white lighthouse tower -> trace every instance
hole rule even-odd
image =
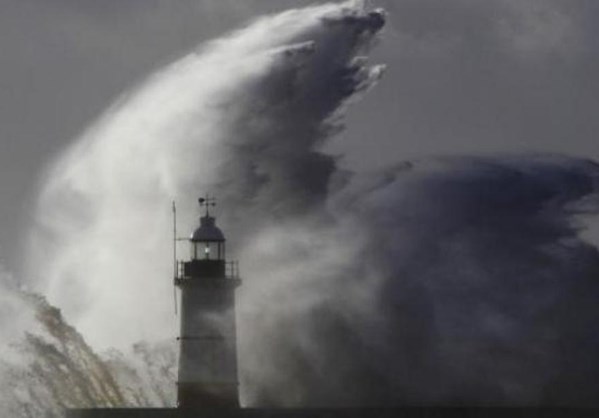
[[[178,407],[189,408],[239,407],[236,346],[235,303],[235,289],[240,283],[235,262],[226,262],[225,241],[223,233],[216,225],[214,216],[210,216],[210,207],[214,205],[214,199],[202,198],[198,200],[205,213],[200,218],[200,224],[188,240],[191,252],[190,261],[179,262],[175,282],[181,292],[180,350],[178,381]]]

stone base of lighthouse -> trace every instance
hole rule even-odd
[[[216,384],[178,383],[178,401],[182,408],[198,409],[205,408],[239,408],[238,391],[237,385],[233,384]]]

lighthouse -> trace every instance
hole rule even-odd
[[[186,409],[207,408],[239,408],[236,343],[235,304],[235,290],[240,284],[236,262],[226,262],[225,236],[216,225],[216,218],[210,215],[210,207],[215,205],[213,198],[199,198],[200,210],[204,212],[199,219],[199,225],[193,232],[188,240],[190,251],[189,261],[176,261],[178,265],[175,282],[181,293],[179,369],[177,387],[177,397],[178,407]]]

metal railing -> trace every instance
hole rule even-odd
[[[230,279],[239,279],[240,277],[239,261],[225,261],[225,278]],[[176,263],[176,279],[186,278],[184,268],[185,261],[178,260]]]

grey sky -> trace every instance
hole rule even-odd
[[[383,0],[374,2],[390,11],[390,24],[373,58],[388,65],[388,72],[381,84],[350,112],[348,129],[331,148],[336,152],[347,150],[347,165],[367,167],[426,155],[534,151],[562,152],[599,158],[595,137],[599,123],[595,115],[599,100],[597,28],[599,5],[595,0]],[[254,16],[312,2],[295,0],[3,0],[0,5],[0,164],[3,170],[0,179],[0,226],[0,255],[11,270],[18,270],[18,251],[29,216],[41,167],[69,143],[122,92],[153,70],[202,42],[234,28]]]
[[[354,114],[361,112],[351,129],[356,133],[355,138],[364,137],[375,126],[381,126],[381,135],[376,135],[380,159],[394,158],[403,153],[407,157],[431,154],[528,151],[552,151],[597,156],[595,137],[599,123],[595,115],[599,99],[597,38],[595,29],[599,10],[598,3],[589,1],[516,0],[504,1],[452,0],[388,0],[380,2],[390,11],[392,27],[376,56],[389,64],[387,77]]]

